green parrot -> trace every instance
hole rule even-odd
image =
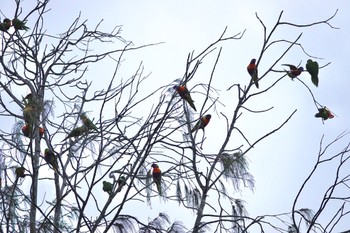
[[[118,190],[122,190],[121,189],[125,184],[126,179],[125,176],[120,176],[117,181],[118,186]]]
[[[93,124],[91,120],[84,114],[86,113],[82,113],[80,116],[80,118],[82,121],[85,127],[86,126],[90,131],[90,129],[94,129],[94,130],[98,131],[97,127]]]
[[[319,71],[319,66],[317,62],[315,61],[310,60],[312,59],[308,59],[306,65],[306,69],[309,73],[311,76],[312,83],[317,87],[318,87],[319,81],[318,75]]]
[[[27,21],[22,21],[16,18],[12,20],[12,25],[14,26],[15,30],[24,30],[26,31],[30,28],[25,25]]]
[[[73,137],[76,138],[82,135],[87,132],[88,132],[89,128],[84,125],[85,126],[78,127],[72,130],[65,139],[61,140],[64,141],[69,138]]]
[[[23,167],[17,167],[15,170],[15,172],[17,176],[17,177],[24,178],[26,176],[25,172],[25,168]]]
[[[111,193],[113,189],[113,184],[107,181],[103,181],[103,191],[109,193],[107,194],[111,194]]]
[[[23,110],[23,117],[26,124],[28,124],[32,125],[35,120],[36,116],[36,110],[34,106],[28,106],[30,105],[26,106]]]
[[[57,159],[54,152],[50,150],[47,147],[44,152],[44,158],[47,163],[51,165],[55,172],[58,172],[58,166]]]

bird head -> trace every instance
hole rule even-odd
[[[46,155],[49,151],[49,149],[47,147],[44,152]]]
[[[211,115],[209,114],[208,114],[204,117],[209,120],[211,119]]]
[[[150,166],[153,168],[158,168],[158,165],[154,163]]]
[[[254,58],[253,58],[250,63],[251,64],[255,64],[256,63],[256,59]]]
[[[174,89],[176,90],[180,87],[178,85],[174,85],[173,88]]]
[[[303,67],[299,67],[298,70],[300,71],[304,71],[304,68]]]

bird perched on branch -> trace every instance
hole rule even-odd
[[[318,113],[315,114],[315,117],[318,118],[322,118],[324,120],[330,119],[334,118],[334,116],[330,110],[326,107],[322,107],[324,108],[318,108]]]
[[[61,140],[64,141],[69,138],[73,137],[76,138],[80,136],[89,131],[89,128],[84,125],[85,126],[78,127],[72,130],[65,139]]]
[[[25,25],[27,21],[26,20],[22,21],[16,18],[12,20],[12,25],[14,26],[15,30],[24,30],[26,31],[30,28]]]
[[[15,170],[15,172],[17,176],[17,177],[24,178],[26,176],[25,172],[25,168],[23,167],[17,167]]]
[[[32,126],[28,124],[25,124],[21,129],[24,136],[30,138],[32,133],[33,133],[32,130]],[[40,139],[41,139],[45,131],[44,128],[40,127],[39,128],[39,135]]]
[[[211,118],[211,116],[212,115],[208,114],[202,117],[202,118],[198,120],[196,124],[191,131],[191,133],[192,133],[198,130],[199,129],[205,130],[204,129],[208,124]]]
[[[120,190],[121,190],[121,189],[125,184],[126,179],[125,176],[120,176],[117,181],[118,187],[117,189]]]
[[[107,192],[108,194],[112,194],[111,193],[113,189],[113,184],[107,181],[103,181],[103,187],[102,187],[104,192]]]
[[[183,100],[187,101],[190,106],[196,111],[196,107],[195,107],[193,99],[192,99],[189,91],[185,85],[176,85],[172,88],[174,88]]]
[[[159,195],[163,194],[162,193],[161,186],[161,175],[162,177],[161,171],[158,165],[154,163],[150,166],[153,168],[152,172],[153,182],[156,184]]]
[[[9,30],[9,29],[12,25],[12,23],[10,19],[6,18],[3,20],[3,23],[0,23],[0,31],[5,31]]]
[[[310,59],[308,59],[306,65],[306,70],[308,71],[311,76],[311,80],[313,84],[317,87],[318,87],[319,81],[318,75],[319,71],[319,66],[317,62],[318,61],[313,61]]]
[[[90,131],[90,129],[94,129],[94,130],[98,131],[97,127],[95,126],[91,120],[87,117],[85,113],[82,113],[80,116],[80,118],[82,121],[85,127],[86,126]]]
[[[252,59],[248,66],[247,65],[247,70],[251,77],[256,87],[259,88],[258,79],[258,70],[256,64],[256,59]]]
[[[46,148],[44,152],[44,158],[46,162],[50,165],[51,165],[55,172],[58,172],[58,166],[57,159],[55,153],[47,148]]]
[[[298,69],[295,65],[287,64],[281,64],[284,66],[288,66],[290,70],[288,71],[286,71],[288,76],[293,79],[294,78],[300,75],[304,69],[302,68],[304,67],[299,67]]]

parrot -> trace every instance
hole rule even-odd
[[[153,163],[151,167],[153,168],[152,175],[154,184],[155,183],[157,187],[157,189],[158,191],[161,196],[161,171],[158,165],[154,163]]]
[[[199,120],[198,120],[196,124],[191,131],[191,133],[192,133],[197,130],[200,129],[204,130],[204,129],[207,125],[209,122],[211,118],[211,116],[212,115],[208,114],[204,116]]]
[[[107,194],[111,194],[111,193],[113,189],[113,184],[107,181],[103,181],[103,191],[109,193]]]
[[[24,136],[29,138],[30,136],[31,130],[31,126],[29,124],[25,124],[21,129]],[[40,139],[41,139],[45,131],[42,127],[39,127],[39,135]]]
[[[72,130],[65,139],[61,140],[64,141],[69,138],[74,137],[75,137],[75,138],[80,136],[87,132],[88,132],[89,128],[84,125],[85,126],[78,127]]]
[[[318,111],[319,112],[315,114],[315,117],[318,118],[322,118],[324,120],[330,119],[334,118],[334,116],[330,110],[326,107],[322,107],[324,108],[319,108]]]
[[[82,121],[85,127],[87,127],[90,131],[90,129],[94,129],[94,130],[98,131],[97,127],[93,124],[91,120],[84,114],[86,113],[82,113],[80,116],[80,118]]]
[[[15,30],[24,30],[26,31],[30,28],[25,25],[27,21],[22,21],[16,18],[12,20],[12,25],[14,26]]]
[[[7,31],[12,25],[12,23],[10,19],[6,18],[3,20],[3,23],[0,23],[0,31]]]
[[[23,110],[23,115],[24,121],[28,124],[32,124],[35,119],[35,107],[33,106],[27,105],[29,106],[26,106]]]
[[[15,172],[17,176],[17,177],[24,178],[26,176],[25,172],[25,168],[23,167],[17,167],[15,170]]]
[[[318,61],[313,61],[310,59],[308,59],[306,65],[306,69],[309,73],[311,76],[312,83],[317,87],[318,87],[319,81],[318,75],[319,71],[319,66],[317,62]]]
[[[58,172],[58,166],[57,159],[54,152],[50,150],[47,147],[44,152],[44,158],[47,163],[51,165],[55,172]]]
[[[303,70],[304,72],[304,68],[302,67],[297,68],[296,66],[289,64],[282,64],[283,66],[287,66],[291,69],[288,71],[286,71],[288,76],[293,79],[294,78],[300,75]]]
[[[125,184],[126,179],[125,176],[120,176],[117,181],[118,186],[118,190],[122,190],[121,189]]]
[[[186,87],[187,86],[182,85],[178,86],[179,85],[175,85],[173,88],[175,89],[182,99],[183,99],[188,102],[191,107],[196,111],[196,106],[195,108],[194,102],[191,97],[190,93]]]
[[[30,134],[31,128],[29,124],[25,124],[21,129],[24,136],[29,138],[30,136]]]
[[[35,106],[35,98],[31,92],[30,94],[29,94],[23,99],[25,106],[26,107],[31,106]]]
[[[255,84],[257,88],[259,88],[258,79],[258,71],[257,67],[255,63],[256,63],[256,59],[252,59],[248,66],[247,65],[247,70],[251,77],[252,77],[253,81]]]

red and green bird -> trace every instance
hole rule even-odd
[[[259,88],[258,79],[258,70],[256,64],[256,60],[254,57],[254,60],[253,58],[247,67],[247,70],[251,77],[256,87]]]
[[[326,107],[322,107],[324,108],[318,108],[318,113],[315,114],[315,117],[318,118],[322,118],[324,120],[330,119],[334,118],[334,116],[330,110]]]
[[[204,116],[199,120],[198,120],[196,124],[191,131],[191,133],[192,133],[198,130],[199,129],[205,130],[204,129],[208,124],[210,122],[211,116],[212,115],[208,114]]]
[[[25,25],[27,21],[26,20],[22,21],[16,18],[12,20],[12,26],[14,26],[15,30],[24,30],[26,31],[30,28]]]
[[[298,67],[298,69],[295,65],[287,64],[281,64],[284,66],[288,66],[290,70],[288,71],[286,70],[288,76],[293,79],[294,78],[300,75],[304,70],[304,68],[302,67]]]
[[[156,184],[157,188],[158,191],[161,196],[161,175],[162,177],[161,171],[158,165],[154,163],[153,163],[151,167],[153,168],[152,172],[153,182]]]
[[[46,162],[50,165],[51,165],[55,172],[58,172],[58,166],[57,159],[54,152],[50,150],[47,147],[44,152],[44,158]]]
[[[0,31],[7,31],[12,25],[12,23],[10,19],[6,18],[3,20],[3,23],[0,23]]]
[[[85,127],[86,126],[90,131],[90,129],[94,129],[94,130],[98,131],[97,127],[95,126],[91,120],[87,117],[85,113],[82,113],[80,116],[80,118],[82,121]]]
[[[191,107],[196,111],[196,107],[195,107],[193,99],[192,99],[189,91],[185,85],[175,85],[173,88],[175,89],[182,99],[183,99],[188,102]]]
[[[24,136],[30,138],[31,133],[32,129],[30,128],[32,128],[29,124],[25,124],[21,129]],[[42,138],[45,131],[42,127],[39,127],[39,135],[40,139]]]
[[[69,138],[73,137],[76,138],[82,135],[87,132],[88,132],[89,128],[84,125],[73,129],[68,135],[65,139],[62,140],[62,142]]]

